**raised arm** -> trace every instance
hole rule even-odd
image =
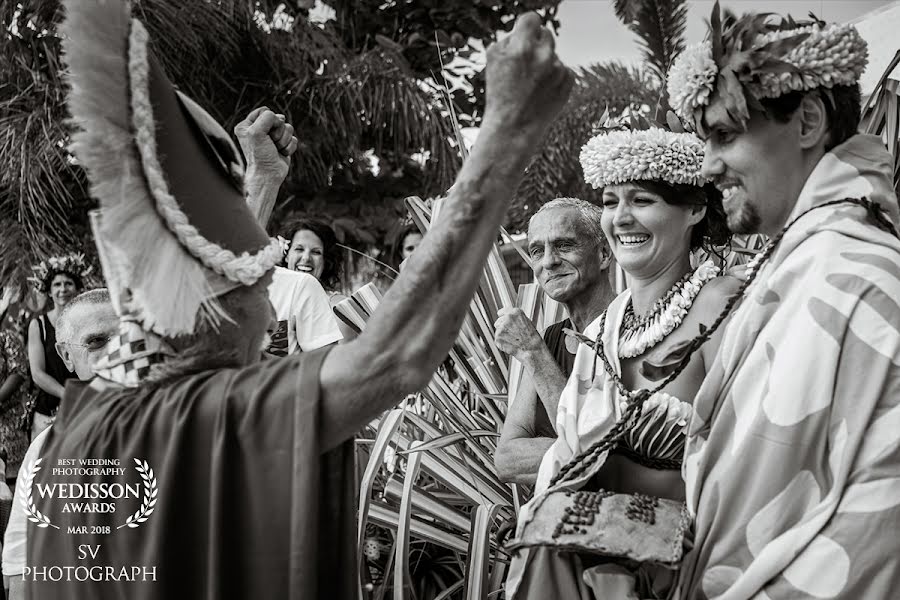
[[[566,101],[574,78],[555,55],[551,33],[540,26],[539,17],[531,12],[518,20],[511,34],[489,48],[487,62],[487,106],[477,144],[461,170],[436,221],[408,262],[360,337],[331,351],[323,364],[320,376],[323,406],[321,426],[325,450],[352,436],[358,429],[383,410],[395,404],[401,396],[424,387],[455,340],[481,274],[485,260],[507,208],[533,152],[539,147],[547,128]]]
[[[36,317],[30,322],[28,334],[28,353],[29,365],[32,379],[38,387],[49,394],[58,398],[62,397],[63,387],[50,374],[46,372],[46,367],[44,349],[41,342],[40,327]]]
[[[500,349],[521,362],[532,379],[531,384],[536,391],[553,424],[554,429],[559,400],[567,380],[549,349],[532,323],[520,308],[504,308],[498,311],[498,318],[495,324],[495,341]]]
[[[247,169],[244,179],[245,193],[248,205],[262,227],[266,228],[276,201],[279,189],[287,175],[290,163],[290,156],[297,150],[298,144],[293,127],[281,116],[264,106],[253,110],[245,119],[236,125],[234,131],[246,159]]]

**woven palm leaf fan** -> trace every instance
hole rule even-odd
[[[863,109],[860,131],[882,136],[894,160],[893,177],[895,191],[900,195],[900,100],[900,81],[889,77],[900,62],[900,50],[898,50],[893,59],[885,70]]]

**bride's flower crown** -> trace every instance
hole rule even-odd
[[[642,117],[631,117],[628,122],[606,122],[600,128],[601,132],[589,140],[583,147],[580,155],[585,181],[595,189],[633,181],[661,181],[671,184],[682,184],[702,186],[706,181],[701,172],[705,144],[694,134],[684,131],[674,114],[668,113],[668,129],[664,125],[652,122]]]

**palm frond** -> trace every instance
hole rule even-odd
[[[687,21],[687,2],[683,0],[615,0],[614,9],[617,16],[630,30],[638,36],[648,67],[662,82],[672,61],[685,47],[684,35]]]
[[[626,108],[650,110],[657,104],[660,86],[645,72],[613,62],[592,65],[580,70],[576,86],[567,104],[548,132],[541,150],[532,161],[520,186],[507,218],[507,227],[514,231],[523,231],[527,226],[527,218],[543,204],[556,197],[568,196],[596,202],[600,199],[597,193],[584,183],[579,157],[581,148],[593,134],[595,126],[608,107],[610,113],[617,114]]]
[[[893,179],[895,191],[900,196],[900,82],[889,77],[900,62],[900,51],[897,52],[889,64],[869,98],[863,110],[860,130],[872,134],[882,136],[889,151],[894,158]]]
[[[501,481],[493,464],[497,438],[506,413],[506,400],[517,376],[495,344],[493,326],[500,306],[524,305],[528,296],[535,319],[556,321],[557,309],[546,302],[537,286],[522,286],[517,299],[506,268],[495,247],[489,255],[480,285],[469,306],[464,325],[450,354],[451,361],[435,374],[426,389],[400,403],[402,407],[386,413],[376,424],[378,429],[362,480],[360,506],[360,540],[368,524],[377,524],[395,532],[397,552],[411,549],[418,541],[447,553],[446,560],[461,576],[455,579],[449,574],[438,590],[465,588],[464,598],[478,600],[494,597],[501,590],[509,558],[502,547],[501,523],[510,523],[520,500],[516,488]],[[375,596],[391,590],[395,599],[410,598],[407,573],[413,573],[412,580],[422,577],[413,561],[391,563],[392,577],[387,564],[375,566],[360,553],[362,564],[381,572]],[[377,296],[368,287],[342,303],[342,309],[361,329],[377,307]],[[418,227],[425,231],[442,206],[440,199],[430,206],[416,197],[406,199],[410,213]]]
[[[58,2],[43,1],[23,4],[5,3],[1,12],[0,59],[0,218],[4,223],[2,244],[8,251],[0,252],[0,278],[23,282],[32,263],[51,254],[83,248],[80,234],[87,230],[84,210],[89,204],[83,178],[66,150],[65,99],[61,78],[62,67],[59,61],[59,38],[53,33],[61,15]]]
[[[306,107],[313,115],[319,115],[323,125],[333,126],[337,123],[346,128],[344,132],[357,134],[354,147],[361,152],[370,147],[379,155],[386,151],[401,154],[427,152],[432,169],[428,172],[431,182],[442,191],[448,187],[460,163],[457,151],[451,144],[453,129],[449,120],[438,116],[445,110],[440,95],[425,89],[405,70],[397,58],[380,49],[357,56],[343,68],[323,78]]]

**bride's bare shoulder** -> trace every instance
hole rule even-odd
[[[737,292],[743,282],[739,279],[729,275],[722,275],[707,282],[700,291],[695,299],[693,309],[698,311],[698,315],[704,323],[710,317],[715,318],[725,306],[729,298]]]

